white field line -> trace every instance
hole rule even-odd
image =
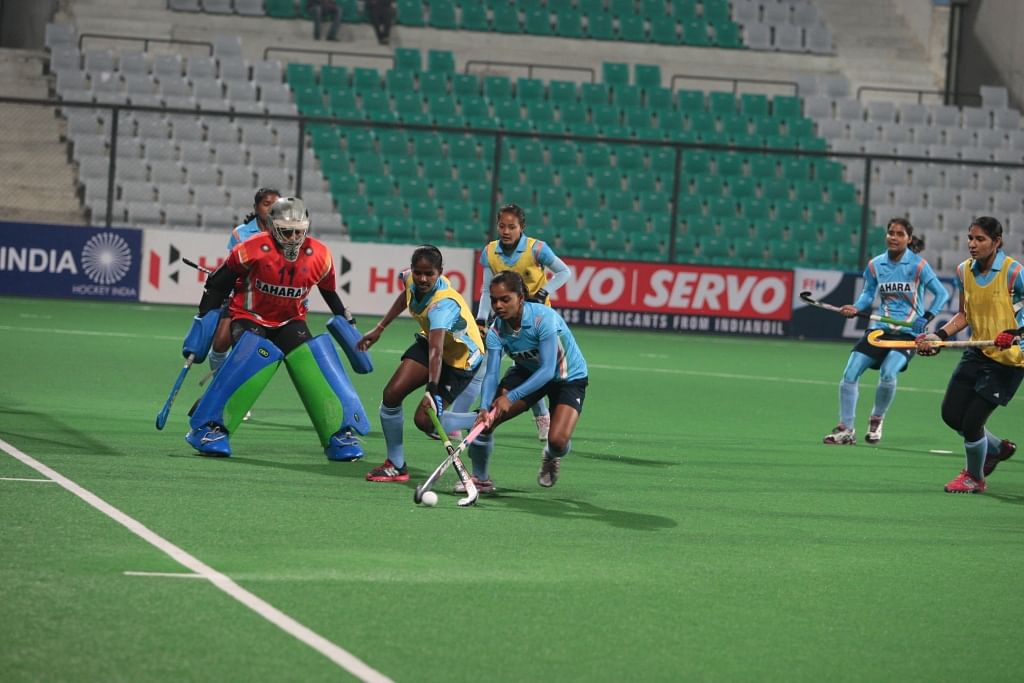
[[[53,480],[49,479],[23,478],[9,477],[0,477],[0,481],[30,482],[31,483],[55,483]]]
[[[724,379],[823,386],[835,386],[839,381],[833,379],[825,380],[805,379],[790,377],[764,376],[677,369],[589,364],[589,367],[613,371],[640,372],[709,377]],[[1,330],[92,336],[106,336],[143,339],[178,340],[182,337],[157,336],[129,333],[118,333],[101,331],[67,330],[40,328],[30,328],[19,326],[0,325]],[[945,393],[945,389],[923,389],[902,385],[898,388],[902,392],[914,392],[940,395]],[[403,349],[399,350],[374,351],[375,353],[396,354],[405,353]]]
[[[6,442],[0,438],[0,449],[53,481],[157,548],[194,573],[208,580],[216,587],[255,612],[279,628],[315,650],[360,680],[370,683],[385,683],[391,680],[337,645],[328,640],[235,583],[232,579],[210,567],[197,558],[162,537],[84,488]]]
[[[128,571],[124,571],[122,575],[129,576],[148,577],[171,578],[200,579],[206,579],[206,577],[200,574],[190,573],[155,572]]]

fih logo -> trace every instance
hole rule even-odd
[[[96,234],[87,241],[82,250],[81,257],[82,267],[85,273],[94,283],[102,285],[112,285],[121,280],[130,270],[132,263],[131,251],[126,241],[115,233],[105,232]]]

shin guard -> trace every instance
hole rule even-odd
[[[202,453],[229,455],[230,451],[226,435],[216,440],[198,433],[212,424],[229,434],[234,431],[272,378],[283,357],[281,351],[271,342],[250,332],[245,332],[240,338],[191,413],[190,422],[191,431],[185,439]]]
[[[362,405],[345,371],[338,354],[328,335],[319,335],[309,342],[300,346],[289,353],[285,359],[285,364],[329,459],[346,461],[362,458],[363,452],[352,432],[364,435],[369,432],[370,424]]]

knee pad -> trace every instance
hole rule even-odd
[[[285,364],[316,431],[323,447],[328,447],[332,436],[340,431],[352,430],[362,435],[369,433],[370,424],[362,405],[345,371],[338,354],[328,335],[319,335],[309,342],[296,348],[285,357]]]
[[[234,431],[272,378],[284,356],[273,342],[247,331],[239,339],[191,414],[190,425],[193,429],[212,423],[222,426],[229,433]]]

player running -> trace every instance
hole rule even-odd
[[[268,211],[271,229],[236,245],[226,261],[207,280],[198,313],[182,347],[184,355],[194,354],[198,363],[208,354],[219,319],[222,300],[233,290],[229,307],[234,347],[191,413],[187,442],[203,455],[230,456],[229,435],[238,427],[283,360],[312,421],[328,459],[346,461],[362,458],[362,448],[353,433],[367,434],[369,422],[328,335],[313,337],[306,323],[306,299],[311,289],[317,287],[334,316],[328,323],[329,330],[345,345],[340,327],[350,325],[351,318],[337,293],[332,255],[326,245],[308,236],[309,217],[301,198],[278,198]]]
[[[994,217],[978,217],[970,225],[967,235],[970,258],[956,267],[961,286],[958,314],[932,334],[922,334],[917,339],[919,353],[924,356],[936,355],[941,349],[930,342],[944,340],[969,326],[972,340],[995,340],[995,347],[966,348],[949,381],[941,407],[942,418],[949,427],[963,436],[967,466],[943,489],[950,493],[983,493],[987,488],[986,478],[1000,462],[1015,454],[1016,445],[992,434],[986,427],[987,420],[998,406],[1007,406],[1024,378],[1024,357],[1016,335],[1022,316],[1016,310],[1016,304],[1024,299],[1024,266],[1003,253],[1002,226]]]
[[[571,270],[554,252],[547,243],[525,235],[526,219],[524,210],[513,202],[499,208],[496,230],[499,238],[485,245],[480,257],[483,274],[476,320],[485,331],[492,314],[490,299],[490,282],[496,273],[511,271],[519,273],[524,281],[527,300],[550,306],[550,295],[567,282],[571,276]],[[484,371],[482,366],[471,386],[459,396],[452,407],[453,412],[463,413],[470,409],[474,400],[479,394]],[[542,442],[547,439],[550,426],[550,416],[546,399],[542,397],[532,407],[539,438]],[[551,280],[547,276],[547,270],[552,272]]]
[[[839,388],[840,423],[823,439],[824,444],[851,445],[856,444],[854,422],[859,390],[859,378],[869,368],[879,370],[879,381],[865,439],[870,445],[881,442],[884,417],[895,396],[898,375],[908,367],[914,349],[883,349],[870,345],[866,338],[868,332],[880,328],[885,330],[883,338],[908,340],[924,332],[928,324],[947,302],[949,295],[927,261],[918,255],[925,245],[921,239],[913,236],[913,228],[906,218],[892,218],[886,228],[887,251],[871,259],[863,274],[864,284],[861,294],[855,302],[841,307],[841,313],[849,318],[871,308],[876,292],[881,300],[881,316],[913,323],[913,334],[905,333],[906,328],[881,322],[873,322],[850,354]],[[925,290],[932,293],[930,308],[924,309]]]
[[[426,385],[428,394],[418,406],[414,419],[416,426],[428,435],[435,430],[427,410],[435,410],[439,417],[472,379],[484,356],[483,342],[469,306],[443,274],[443,259],[439,248],[425,244],[413,252],[410,269],[398,275],[402,290],[389,310],[377,324],[357,342],[357,348],[365,351],[378,341],[384,329],[407,308],[420,327],[414,342],[405,352],[398,367],[383,391],[380,416],[387,452],[385,461],[366,475],[368,482],[403,482],[409,479],[403,444],[403,400],[416,389]]]
[[[572,435],[583,406],[588,380],[587,364],[567,324],[555,310],[541,304],[527,301],[525,283],[520,275],[511,270],[496,274],[490,284],[489,301],[497,317],[486,335],[487,367],[481,397],[481,407],[475,421],[487,424],[486,431],[469,447],[474,481],[481,492],[495,489],[488,473],[489,458],[493,448],[493,430],[500,424],[520,414],[546,396],[552,405],[550,432],[543,452],[537,480],[541,487],[553,487],[558,480],[561,458],[570,452]],[[502,352],[507,353],[514,363],[499,381]],[[492,407],[495,414],[492,420],[487,413]]]

